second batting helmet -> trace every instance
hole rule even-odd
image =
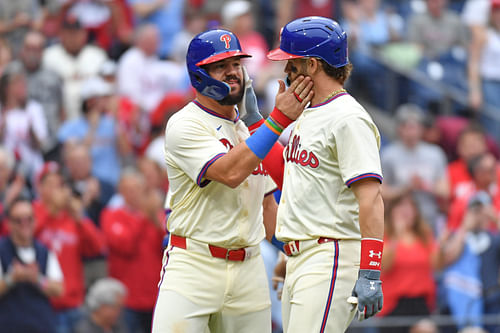
[[[345,32],[336,21],[331,19],[317,16],[311,16],[294,20],[284,26],[280,34],[280,47],[269,52],[267,56],[270,60],[285,60],[306,57],[318,57],[324,60],[333,67],[339,68],[348,64],[348,58],[347,37]]]
[[[252,57],[248,54],[242,52],[239,41],[233,33],[226,30],[219,29],[215,30],[210,30],[199,34],[192,39],[189,45],[186,57],[187,67],[192,86],[200,93],[216,100],[220,100],[229,94],[231,88],[227,84],[211,77],[201,66],[216,62],[227,58],[236,56],[243,57]]]

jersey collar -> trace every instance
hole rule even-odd
[[[308,108],[316,108],[327,104],[340,97],[348,94],[347,92],[344,92],[340,93],[331,97],[331,98],[325,101],[320,103],[313,106],[309,106]]]
[[[223,116],[216,112],[202,105],[202,104],[195,100],[193,100],[194,105],[195,104],[204,111],[208,113],[213,116],[226,120],[230,121],[234,123],[237,123],[240,117],[239,112],[237,108],[236,109],[235,107],[236,115],[235,119],[231,119]]]

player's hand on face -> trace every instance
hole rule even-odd
[[[298,118],[306,106],[311,100],[314,94],[312,89],[313,85],[311,78],[300,75],[293,81],[288,89],[285,89],[285,84],[282,80],[278,80],[280,86],[276,98],[275,106],[290,119],[294,120]]]
[[[383,296],[380,278],[380,271],[376,270],[361,269],[359,272],[358,279],[353,290],[352,295],[357,298],[358,306],[358,319],[362,320],[373,316],[381,310],[383,305]]]

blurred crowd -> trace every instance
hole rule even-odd
[[[233,31],[252,58],[242,59],[255,88],[262,113],[271,112],[278,85],[275,79],[284,77],[283,64],[268,62],[266,52],[278,43],[280,27],[296,17],[318,15],[336,18],[349,34],[349,57],[355,68],[346,88],[370,109],[390,116],[392,131],[382,133],[383,194],[386,205],[386,235],[383,265],[385,304],[380,317],[446,314],[455,319],[450,331],[474,327],[494,332],[500,331],[500,224],[500,170],[498,166],[500,135],[500,0],[257,0],[0,0],[0,234],[4,236],[0,241],[0,326],[28,332],[149,332],[161,264],[166,214],[164,204],[168,186],[163,150],[163,131],[170,116],[194,98],[184,60],[189,41],[198,33],[210,28],[223,27]],[[430,321],[392,328],[399,332],[438,332],[438,328]],[[452,96],[448,111],[443,113],[443,100],[451,98],[447,91],[458,91],[459,98]],[[275,331],[280,331],[279,305],[273,313]],[[277,254],[269,249],[267,261],[276,260]]]

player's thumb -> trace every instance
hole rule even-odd
[[[279,84],[279,88],[278,93],[283,93],[285,91],[286,87],[285,83],[284,81],[279,79],[278,82]]]

